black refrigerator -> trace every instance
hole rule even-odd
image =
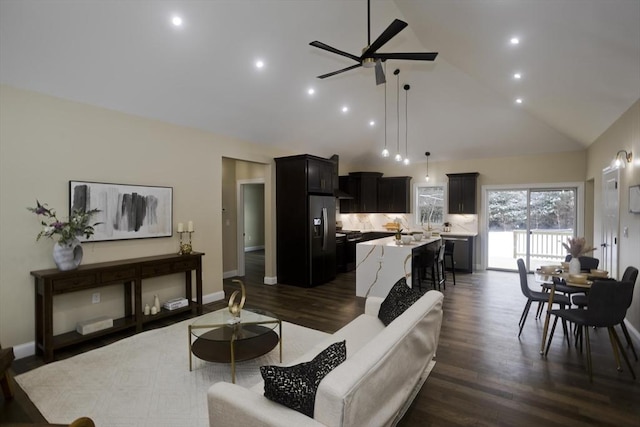
[[[317,286],[334,279],[336,275],[336,237],[335,228],[336,200],[334,194],[334,177],[337,184],[337,171],[333,162],[327,159],[309,155],[301,155],[276,158],[276,213],[277,283],[305,287]]]
[[[336,199],[332,196],[308,195],[309,217],[309,243],[310,247],[309,251],[310,257],[309,282],[311,286],[315,286],[331,280],[336,277],[336,233],[335,229],[336,209]]]

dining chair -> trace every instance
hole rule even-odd
[[[534,291],[529,288],[527,271],[523,260],[518,258],[517,262],[522,293],[527,299],[527,301],[521,316],[519,324],[519,331],[518,338],[521,334],[532,302],[539,302],[543,304],[547,303],[550,296],[548,292],[544,292]],[[554,297],[554,302],[560,305],[561,307],[570,306],[571,302],[568,296],[557,294]],[[566,333],[566,325],[563,321],[563,325]]]
[[[437,252],[435,261],[436,267],[436,274],[438,285],[438,291],[441,285],[446,291],[446,277],[444,256],[445,252],[445,245],[441,245]]]
[[[582,327],[582,331],[586,339],[588,374],[592,382],[592,368],[589,327],[607,327],[614,355],[617,361],[619,348],[634,380],[636,377],[632,367],[619,339],[614,327],[623,321],[632,298],[633,282],[614,282],[602,280],[596,280],[591,287],[588,296],[588,304],[586,309],[573,308],[565,309],[553,309],[550,313],[556,316],[550,333],[545,352],[545,357],[548,353],[558,318],[572,322],[579,327]],[[618,365],[618,370],[622,369]]]
[[[626,282],[631,282],[634,287],[638,276],[638,269],[629,265],[625,270],[621,279],[621,281]],[[636,361],[638,361],[638,357],[634,346],[625,323],[622,321],[620,325],[624,335],[627,342],[627,347],[631,348],[633,354]],[[573,304],[582,309],[588,305],[588,300],[587,296],[583,294],[579,294],[572,297]],[[632,300],[629,300],[629,306],[632,302]],[[633,290],[632,293],[633,296]]]
[[[454,287],[456,284],[455,271],[455,267],[454,252],[455,242],[450,240],[444,240],[444,265],[446,268],[446,262],[448,258],[450,265],[450,270],[452,274]]]
[[[589,273],[591,269],[597,269],[599,264],[599,259],[597,258],[586,256],[580,256],[579,259],[582,272],[586,272]],[[572,258],[570,254],[565,257],[565,262],[569,262]]]

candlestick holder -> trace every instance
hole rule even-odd
[[[180,243],[179,247],[180,247],[178,254],[181,255],[187,255],[191,253],[192,251],[192,237],[193,231],[177,231],[180,236]],[[183,238],[183,234],[188,234],[188,243],[184,243]]]

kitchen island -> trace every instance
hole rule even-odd
[[[435,254],[441,244],[441,237],[424,239],[420,241],[413,241],[408,244],[397,244],[394,236],[358,243],[356,247],[356,295],[360,297],[372,296],[386,297],[390,289],[400,278],[405,277],[409,286],[411,286],[414,267],[414,260],[418,253],[425,250]]]

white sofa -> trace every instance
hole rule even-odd
[[[438,344],[442,319],[442,308],[443,294],[437,291],[429,291],[386,327],[377,317],[383,298],[369,297],[366,302],[365,312],[316,346],[291,365],[309,360],[334,342],[346,340],[347,359],[322,379],[317,390],[313,418],[263,397],[264,383],[260,383],[250,389],[230,383],[220,382],[213,385],[208,392],[209,421],[211,427],[264,426],[392,426],[398,422],[425,381]]]

